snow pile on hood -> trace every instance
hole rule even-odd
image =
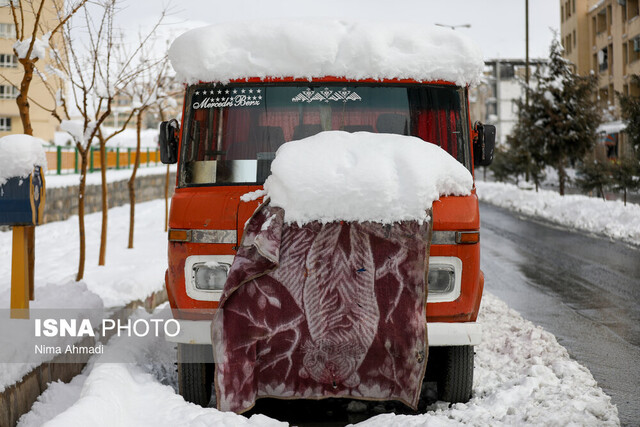
[[[4,184],[10,177],[22,177],[26,178],[33,170],[35,166],[40,166],[46,170],[46,156],[42,145],[47,143],[41,139],[29,135],[21,134],[15,134],[0,138],[0,185]]]
[[[477,193],[480,200],[528,215],[535,216],[566,226],[622,240],[640,246],[640,204],[628,203],[626,207],[622,201],[605,201],[599,198],[592,198],[581,195],[570,195],[560,196],[556,191],[544,190],[535,191],[519,189],[516,185],[507,183],[477,181],[476,184],[478,189]]]
[[[190,30],[176,39],[169,49],[169,57],[178,79],[188,83],[203,81],[216,81],[227,83],[231,80],[253,77],[263,78],[268,77],[278,78],[289,77],[310,79],[314,77],[334,76],[357,80],[393,78],[427,81],[441,80],[450,81],[462,86],[479,83],[484,65],[482,55],[473,41],[458,32],[446,28],[418,26],[406,23],[350,22],[326,19],[318,20],[274,21],[220,24]]]
[[[473,185],[473,178],[466,168],[440,147],[415,137],[364,132],[351,133],[340,131],[327,131],[304,139],[283,144],[279,149],[271,167],[272,174],[263,185],[271,200],[271,204],[285,209],[285,222],[303,224],[314,221],[328,222],[339,221],[373,221],[387,224],[407,220],[423,221],[428,219],[426,212],[441,195],[469,195]]]

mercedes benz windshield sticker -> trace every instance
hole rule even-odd
[[[240,107],[257,106],[261,105],[262,99],[261,89],[245,88],[239,89],[226,88],[228,89],[210,89],[196,90],[193,97],[194,101],[192,107],[194,109],[205,109],[227,107]]]
[[[344,88],[338,90],[334,90],[327,88],[321,89],[317,91],[307,88],[292,98],[292,102],[304,102],[308,103],[315,102],[323,102],[327,103],[331,101],[341,102],[354,101],[359,101],[363,99],[355,92]]]

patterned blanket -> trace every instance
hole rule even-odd
[[[217,365],[215,383],[219,410],[242,412],[250,409],[259,397],[294,398],[311,398],[345,397],[372,400],[398,400],[416,409],[426,365],[428,348],[426,329],[426,273],[432,223],[403,222],[390,225],[371,223],[311,223],[303,226],[284,224],[284,210],[263,204],[246,224],[243,240],[230,271],[213,325],[212,332]]]

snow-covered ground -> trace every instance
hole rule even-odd
[[[72,186],[78,186],[80,178],[79,174],[67,174],[63,175],[46,175],[46,188],[54,188]],[[123,169],[117,170],[109,169],[107,175],[107,183],[119,181],[127,180],[131,177],[132,169]],[[160,175],[166,173],[167,165],[161,165],[159,166],[149,166],[151,167],[141,166],[137,172],[137,177],[151,175]],[[99,171],[91,173],[87,173],[86,185],[101,185],[101,175]],[[174,173],[177,169],[177,165],[170,165],[170,171]]]
[[[588,370],[572,360],[552,335],[522,318],[494,296],[485,293],[479,318],[485,329],[484,341],[477,349],[473,399],[468,403],[449,406],[441,402],[431,406],[426,414],[413,416],[384,414],[365,421],[362,425],[452,425],[462,423],[477,425],[619,425],[616,408],[598,386]],[[260,415],[247,419],[241,416],[187,403],[176,393],[176,376],[174,372],[175,350],[160,337],[131,342],[115,337],[106,346],[104,358],[110,353],[130,354],[130,363],[100,363],[99,356],[69,384],[54,382],[20,421],[21,426],[130,425],[281,425],[276,421]],[[166,259],[166,235],[163,230],[164,201],[159,200],[137,205],[136,249],[126,250],[128,206],[110,210],[110,235],[106,267],[97,267],[99,214],[88,215],[88,253],[85,279],[86,293],[101,298],[106,306],[118,305],[147,295],[162,288]],[[84,287],[73,281],[77,257],[77,221],[75,217],[67,221],[48,224],[37,228],[35,305],[46,306],[43,295],[64,294]],[[8,307],[11,232],[0,232],[0,304]],[[157,309],[153,317],[166,318],[170,313]],[[149,314],[138,312],[137,316],[149,318]]]
[[[619,425],[617,409],[598,386],[588,370],[571,359],[564,348],[558,344],[554,336],[525,320],[494,296],[486,293],[479,319],[486,329],[483,343],[477,347],[473,399],[466,404],[449,405],[439,401],[421,415],[382,414],[363,422],[362,426],[452,425],[465,424],[486,426],[507,425],[569,425],[592,426]],[[249,420],[241,416],[187,403],[176,392],[176,377],[173,364],[175,348],[161,339],[136,341],[133,345],[122,338],[113,338],[108,344],[104,358],[111,352],[129,353],[130,363],[100,363],[100,356],[96,357],[83,373],[68,384],[55,382],[42,394],[29,413],[21,418],[19,426],[111,426],[116,425],[151,426],[236,425],[284,425],[263,415],[253,415]],[[141,312],[140,317],[166,318],[171,314],[164,306],[151,315]]]
[[[87,250],[84,280],[75,282],[79,250],[77,215],[66,220],[37,226],[36,233],[35,278],[35,299],[29,306],[34,309],[73,309],[82,307],[88,310],[99,310],[103,307],[121,306],[138,299],[143,299],[164,286],[164,273],[167,266],[166,244],[167,238],[164,229],[164,200],[138,204],[136,208],[136,223],[134,239],[134,249],[127,249],[129,205],[109,210],[109,227],[106,266],[97,266],[99,245],[100,213],[86,215],[86,236]],[[6,343],[8,336],[4,332],[0,340],[0,362],[17,360],[16,352],[23,352],[25,364],[13,363],[0,364],[0,391],[19,380],[37,364],[56,355],[34,354],[33,342],[26,337]],[[12,232],[0,232],[0,307],[9,308],[10,302]],[[67,338],[61,345],[71,342]],[[0,314],[8,315],[7,309]]]
[[[605,201],[599,198],[592,198],[580,195],[570,195],[560,196],[557,191],[543,190],[538,191],[518,188],[515,184],[481,181],[476,181],[477,193],[480,200],[527,215],[541,218],[566,227],[580,230],[595,234],[608,236],[613,239],[620,240],[640,246],[640,205],[632,203],[626,205],[621,201]]]

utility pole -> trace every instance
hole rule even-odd
[[[525,46],[526,52],[526,57],[525,61],[526,63],[525,76],[525,80],[528,88],[530,75],[529,64],[529,16],[528,7],[529,1],[525,0],[525,32],[526,34],[525,38],[526,48]],[[527,92],[526,97],[527,105],[528,103],[528,94]]]
[[[525,93],[525,103],[528,107],[529,98],[528,100],[530,72],[529,67],[529,6],[529,0],[525,0],[525,54],[525,62],[526,66],[525,73],[526,88]],[[529,182],[530,176],[530,167],[531,159],[530,152],[527,148],[526,153],[527,160],[526,165],[526,182]]]

